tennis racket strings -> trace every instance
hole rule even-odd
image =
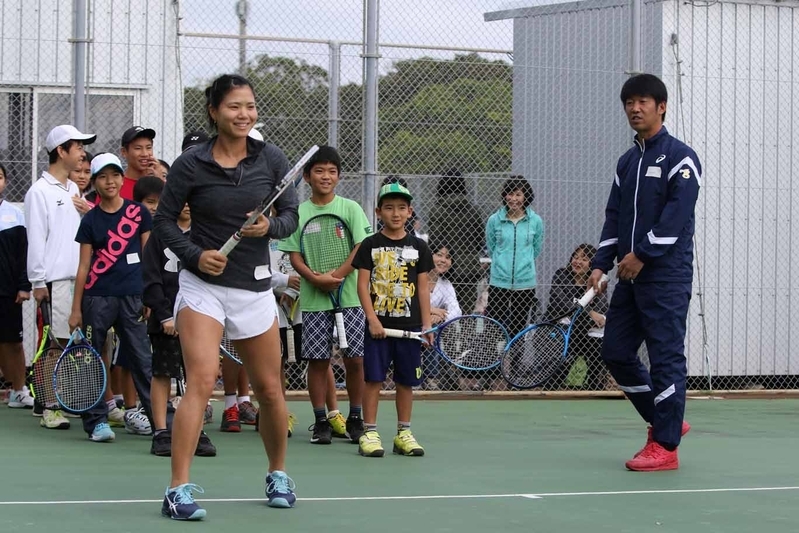
[[[83,346],[73,346],[65,353],[63,358],[56,368],[54,382],[59,403],[67,410],[78,412],[84,412],[95,406],[104,393],[106,377],[104,364],[101,358],[90,348]]]
[[[438,351],[447,359],[460,368],[476,370],[490,369],[498,364],[500,357],[508,342],[508,336],[503,326],[494,320],[481,316],[476,315],[463,317],[452,321],[447,324],[439,331],[435,341]]]
[[[536,327],[527,331],[523,336],[514,340],[509,346],[501,361],[501,373],[510,384],[519,388],[531,388],[541,385],[557,372],[563,363],[566,347],[566,338],[562,329],[555,325],[541,324]]]

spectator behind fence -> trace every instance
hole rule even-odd
[[[453,285],[448,279],[454,262],[452,247],[447,243],[432,243],[430,248],[433,254],[433,268],[429,273],[429,280],[431,315],[431,322],[435,326],[458,317],[462,314]],[[441,358],[437,352],[430,347],[425,347],[423,353],[424,387],[428,390],[439,390],[440,366]]]
[[[604,326],[608,304],[606,294],[596,296],[591,304],[578,318],[572,330],[567,358],[561,371],[554,376],[550,385],[554,388],[559,388],[565,385],[571,369],[581,356],[587,368],[582,388],[590,390],[603,390],[607,379],[607,371],[601,359],[601,330]],[[574,300],[582,297],[587,289],[587,281],[590,274],[590,262],[596,254],[596,247],[584,243],[577,246],[571,255],[569,265],[556,271],[552,280],[545,320],[553,320],[570,312],[574,305]]]
[[[537,282],[535,261],[542,249],[544,230],[544,224],[540,216],[535,213],[531,206],[534,199],[533,188],[523,176],[511,176],[504,186],[502,192],[502,207],[489,217],[486,227],[486,238],[489,255],[491,259],[488,300],[486,314],[504,324],[512,338],[527,325],[536,311],[538,302],[535,290]]]
[[[449,278],[455,289],[459,302],[471,308],[477,299],[477,285],[483,273],[479,262],[484,245],[483,218],[481,213],[468,199],[465,179],[457,169],[449,169],[438,182],[435,203],[428,218],[429,239],[434,242],[446,242],[456,247],[458,251],[458,266],[450,273]]]

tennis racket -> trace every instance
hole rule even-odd
[[[229,358],[236,362],[237,364],[241,365],[243,364],[231,340],[227,336],[226,332],[223,332],[222,342],[220,345],[220,354]]]
[[[504,326],[496,320],[482,315],[465,315],[452,319],[424,332],[415,332],[393,329],[385,329],[386,337],[422,340],[423,335],[433,332],[434,338],[432,346],[443,358],[459,368],[466,370],[486,370],[496,367],[500,362],[500,358],[509,341],[509,336]]]
[[[295,299],[290,307],[284,302],[280,302],[281,309],[286,317],[287,326],[286,333],[287,362],[292,363],[296,362],[296,355],[293,324],[298,306],[299,299]]]
[[[254,223],[260,215],[268,211],[279,197],[290,187],[296,187],[302,178],[304,167],[310,159],[320,148],[315,144],[289,171],[276,188],[271,191],[254,210],[239,230],[236,231],[220,249],[219,253],[226,256],[235,248],[242,238],[242,231]]]
[[[343,220],[335,215],[326,214],[313,217],[303,227],[300,238],[300,252],[305,263],[314,272],[322,274],[338,269],[348,258],[354,247],[352,235],[349,229]],[[340,304],[341,297],[346,280],[341,283],[337,289],[328,293],[332,305],[340,349],[348,348],[342,308]]]
[[[39,308],[41,312],[43,326],[40,344],[32,364],[30,374],[31,392],[35,399],[43,406],[48,408],[58,404],[53,385],[53,377],[57,362],[64,349],[52,333],[49,301],[42,300]]]
[[[56,397],[58,404],[67,411],[78,413],[86,412],[101,402],[106,388],[107,374],[105,365],[100,355],[91,345],[79,327],[72,333],[66,348],[58,360],[52,379]]]
[[[501,357],[500,367],[503,378],[512,386],[521,389],[529,389],[542,386],[559,371],[566,360],[572,329],[579,316],[591,302],[596,294],[592,287],[578,300],[574,301],[574,306],[570,312],[547,322],[527,326],[511,340]],[[606,282],[608,278],[604,274],[600,283]]]

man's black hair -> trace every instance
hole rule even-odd
[[[628,79],[624,84],[621,90],[620,97],[622,104],[625,105],[627,100],[635,96],[644,97],[652,97],[657,105],[667,102],[668,98],[667,88],[661,79],[652,74],[639,74]],[[662,120],[665,121],[666,112],[662,113]]]

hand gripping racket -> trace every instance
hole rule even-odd
[[[35,399],[43,406],[48,408],[54,406],[58,403],[53,386],[53,377],[57,362],[64,349],[55,337],[51,328],[50,307],[48,301],[42,300],[39,307],[42,319],[42,331],[40,344],[32,364],[32,368],[30,372],[31,391]]]
[[[352,235],[349,229],[342,219],[332,214],[323,214],[311,218],[303,227],[300,238],[300,252],[305,263],[310,269],[319,274],[327,273],[339,268],[348,258],[354,247]],[[328,293],[332,305],[340,349],[348,348],[340,299],[346,282],[344,279],[337,289]]]
[[[53,386],[58,403],[65,410],[76,413],[86,412],[99,404],[105,391],[107,380],[106,367],[100,355],[91,345],[79,327],[72,333],[66,348],[57,362],[53,376]]]
[[[287,305],[286,303],[281,301],[279,304],[286,318],[287,325],[286,332],[286,344],[287,362],[292,363],[296,362],[296,355],[294,335],[294,321],[298,307],[299,299],[295,299],[291,305]]]
[[[509,341],[509,336],[504,326],[496,320],[482,315],[473,314],[461,316],[445,322],[429,330],[422,332],[415,332],[392,329],[385,329],[386,337],[422,340],[422,335],[429,333],[434,333],[433,348],[445,359],[457,367],[467,370],[487,370],[493,368],[499,364],[501,355]]]
[[[575,321],[596,296],[592,287],[580,299],[575,301],[572,310],[547,322],[527,326],[511,340],[501,357],[500,367],[503,378],[512,386],[522,389],[530,389],[544,385],[549,379],[559,371],[567,357],[570,338]],[[607,275],[603,275],[599,283],[605,283],[608,279]]]
[[[304,166],[319,149],[318,145],[314,145],[289,171],[276,188],[271,191],[254,210],[239,230],[236,231],[220,249],[219,253],[226,256],[237,246],[242,237],[242,231],[254,223],[260,215],[268,211],[279,197],[291,186],[296,186],[302,178]]]

